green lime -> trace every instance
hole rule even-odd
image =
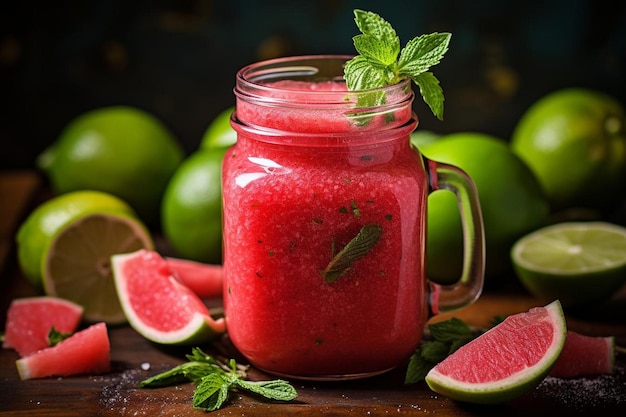
[[[212,263],[221,263],[222,244],[221,218],[222,214],[221,175],[222,159],[227,148],[217,148],[213,149],[200,149],[184,160],[171,179],[165,191],[162,203],[162,216],[161,221],[163,233],[174,250],[180,257],[201,262]]]
[[[606,222],[564,222],[542,228],[523,237],[516,242],[511,251],[511,258],[520,281],[531,293],[542,299],[558,299],[566,306],[588,305],[593,303],[605,301],[626,282],[626,228]]]
[[[454,165],[465,171],[474,181],[478,191],[484,223],[486,244],[486,277],[498,275],[510,266],[508,251],[517,238],[542,225],[547,221],[548,205],[537,181],[530,170],[502,139],[480,133],[461,132],[444,136],[433,142],[422,147],[421,151],[427,157],[437,161]],[[428,199],[427,232],[427,275],[433,280],[443,283],[455,282],[461,275],[463,251],[461,221],[454,195],[444,189],[432,193]]]
[[[600,92],[583,89],[562,89],[546,95],[533,104],[521,117],[512,135],[511,147],[527,164],[539,180],[554,211],[574,207],[605,208],[624,196],[626,172],[626,135],[624,106],[611,97]]]
[[[228,147],[236,143],[237,135],[230,123],[231,116],[236,107],[233,106],[228,108],[227,108],[221,112],[213,119],[205,132],[201,141],[200,148],[205,149],[211,149],[215,148]]]
[[[152,239],[146,227],[135,215],[131,207],[115,196],[95,191],[76,191],[57,196],[37,207],[19,228],[16,238],[19,264],[22,270],[31,283],[44,289],[47,295],[59,297],[74,302],[84,308],[84,318],[89,321],[121,322],[125,319],[116,295],[109,261],[112,254],[121,253],[153,247]]]
[[[411,144],[419,149],[421,149],[426,146],[438,140],[442,135],[434,132],[420,129],[415,131],[411,133],[410,138]]]
[[[153,116],[136,108],[118,106],[97,109],[86,113],[71,121],[61,133],[57,140],[38,157],[38,165],[49,177],[53,190],[57,193],[88,189],[106,192],[117,196],[128,202],[145,222],[152,223],[158,220],[158,211],[162,194],[170,177],[184,157],[182,148],[167,128]]]

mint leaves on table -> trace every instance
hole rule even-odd
[[[429,69],[440,62],[448,48],[451,37],[451,33],[435,33],[422,35],[411,39],[402,50],[399,38],[391,25],[376,13],[356,9],[354,12],[356,24],[362,33],[353,38],[354,46],[359,54],[347,62],[344,71],[344,77],[349,90],[363,90],[382,87],[395,84],[404,79],[411,78],[419,88],[423,99],[437,118],[443,120],[444,96],[438,80]],[[384,96],[373,94],[364,96],[358,106],[371,106],[384,103]]]
[[[142,381],[139,387],[146,388],[164,387],[189,380],[196,385],[193,397],[193,407],[207,411],[213,411],[221,408],[227,401],[229,392],[236,390],[246,391],[271,400],[288,401],[295,399],[298,394],[294,387],[286,381],[280,379],[268,381],[249,381],[246,374],[247,366],[238,365],[232,358],[227,364],[205,353],[199,348],[193,348],[191,354],[186,356],[188,361],[169,370]]]
[[[72,333],[67,333],[61,332],[58,330],[53,326],[52,326],[48,334],[48,338],[49,346],[54,346],[60,342],[66,339],[72,335]]]
[[[436,365],[459,348],[476,337],[476,335],[465,322],[457,318],[452,318],[444,321],[431,324],[428,327],[431,337],[423,340],[410,359],[405,378],[405,384],[415,383],[423,380],[430,370]]]

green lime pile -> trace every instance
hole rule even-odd
[[[544,300],[560,299],[565,307],[596,305],[609,299],[626,281],[626,229],[618,225],[595,220],[602,220],[612,209],[626,201],[626,138],[624,106],[608,95],[588,89],[570,88],[555,91],[539,99],[526,110],[515,127],[511,140],[511,148],[530,168],[541,185],[555,218],[570,218],[571,222],[560,222],[534,232],[520,239],[512,249],[510,256],[517,276],[530,293]],[[570,217],[581,208],[593,214],[584,218]]]
[[[626,199],[626,142],[624,106],[606,94],[587,89],[569,88],[552,92],[539,99],[527,109],[514,127],[510,141],[475,132],[461,132],[444,135],[416,131],[411,138],[412,142],[426,157],[455,165],[466,171],[476,184],[483,214],[487,251],[487,278],[515,272],[528,290],[542,299],[561,299],[568,306],[607,298],[620,287],[618,278],[595,281],[588,276],[615,275],[619,267],[612,263],[605,263],[609,250],[599,250],[599,241],[588,236],[590,243],[579,247],[581,258],[596,266],[593,270],[579,264],[562,267],[563,254],[558,252],[550,239],[532,238],[532,246],[524,238],[511,253],[513,245],[524,236],[563,218],[571,218],[572,213],[587,213],[584,220],[593,219],[599,220]],[[463,254],[460,219],[453,195],[445,191],[436,191],[429,196],[427,248],[427,271],[429,278],[442,283],[454,282],[460,275]],[[626,249],[618,245],[609,253],[618,258],[626,258]],[[566,236],[580,225],[567,224],[562,227]],[[583,225],[587,228],[596,229],[594,225]]]

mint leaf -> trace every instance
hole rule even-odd
[[[204,377],[197,386],[194,392],[193,399],[193,408],[202,409],[206,411],[213,411],[221,408],[228,398],[228,393],[230,385],[221,374],[213,373]]]
[[[428,327],[431,335],[435,340],[443,342],[452,342],[456,340],[469,340],[473,337],[473,333],[467,324],[458,318],[453,317],[447,320],[431,324]]]
[[[415,352],[410,358],[405,377],[405,384],[413,384],[418,382],[424,379],[430,370],[435,364],[425,359],[422,355],[422,347],[417,348]]]
[[[372,88],[381,87],[387,85],[387,78],[388,72],[385,67],[375,63],[373,63],[363,56],[356,56],[347,62],[344,68],[345,74],[349,73],[351,76],[345,76],[347,88],[353,91],[360,90],[364,90]]]
[[[449,343],[447,343],[435,340],[433,341],[428,341],[423,343],[421,351],[421,356],[427,361],[433,363],[437,363],[446,357],[447,357],[450,352],[450,348]]]
[[[398,70],[401,75],[405,75],[412,78],[428,70],[432,66],[436,65],[440,62],[448,48],[451,37],[450,33],[433,33],[426,35],[422,35],[411,40],[407,44],[401,52],[398,64]]]
[[[288,401],[295,399],[298,394],[294,387],[284,380],[262,381],[250,381],[239,379],[237,379],[234,384],[246,390],[260,395],[266,398],[275,400]]]
[[[370,224],[362,227],[356,236],[340,251],[336,254],[325,269],[320,272],[327,283],[333,283],[350,270],[355,262],[367,254],[378,242],[382,233],[382,228],[376,224]]]
[[[428,70],[439,63],[447,51],[452,35],[448,33],[432,33],[413,38],[401,50],[399,38],[391,25],[376,13],[355,9],[354,13],[357,26],[362,33],[353,37],[353,42],[358,55],[347,62],[344,69],[344,76],[347,87],[350,91],[366,90],[395,84],[404,79],[411,78],[418,86],[422,97],[433,113],[438,119],[443,120],[444,98],[443,92],[436,77]],[[384,103],[384,98],[364,96],[368,98],[359,100],[358,107],[364,107]]]
[[[358,53],[373,62],[386,66],[394,64],[400,51],[400,41],[393,27],[376,13],[359,10],[354,11],[355,17],[355,21],[362,34],[354,37],[353,42]]]
[[[72,333],[66,333],[58,331],[54,326],[52,326],[48,334],[48,338],[49,346],[54,346],[60,342],[66,339],[72,335]]]
[[[430,108],[433,113],[439,120],[443,120],[444,102],[444,96],[438,80],[431,72],[425,72],[418,75],[412,80],[418,85],[421,94],[425,102]]]

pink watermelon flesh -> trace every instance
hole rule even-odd
[[[82,307],[72,302],[58,298],[42,296],[16,299],[11,302],[8,310],[5,331],[5,339],[3,343],[3,348],[13,348],[23,357],[49,346],[48,336],[52,327],[63,333],[73,333],[79,325],[83,311]]]
[[[545,308],[534,308],[525,313],[509,316],[504,321],[481,336],[460,348],[435,367],[442,374],[447,375],[456,380],[468,383],[484,383],[500,380],[522,371],[537,364],[551,346],[555,336],[555,329],[549,316],[550,312]]]
[[[568,331],[563,350],[554,366],[550,372],[550,376],[561,378],[573,378],[587,376],[593,376],[612,373],[614,369],[615,360],[614,337],[596,337],[586,336],[572,331]]]
[[[193,318],[195,314],[200,314],[210,317],[208,309],[199,297],[187,287],[179,283],[177,279],[173,276],[168,263],[156,251],[140,250],[122,260],[116,267],[124,278],[125,288],[129,303],[137,317],[144,325],[161,332],[170,332],[185,327]]]
[[[165,259],[171,270],[173,275],[183,284],[193,291],[198,296],[204,298],[216,298],[222,296],[222,286],[223,282],[222,269],[222,265],[208,264],[183,259],[167,257]]]
[[[55,376],[67,376],[79,374],[98,374],[108,372],[110,368],[110,345],[107,330],[105,323],[98,323],[76,333],[54,346],[43,349],[16,361],[18,372],[22,380]]]

